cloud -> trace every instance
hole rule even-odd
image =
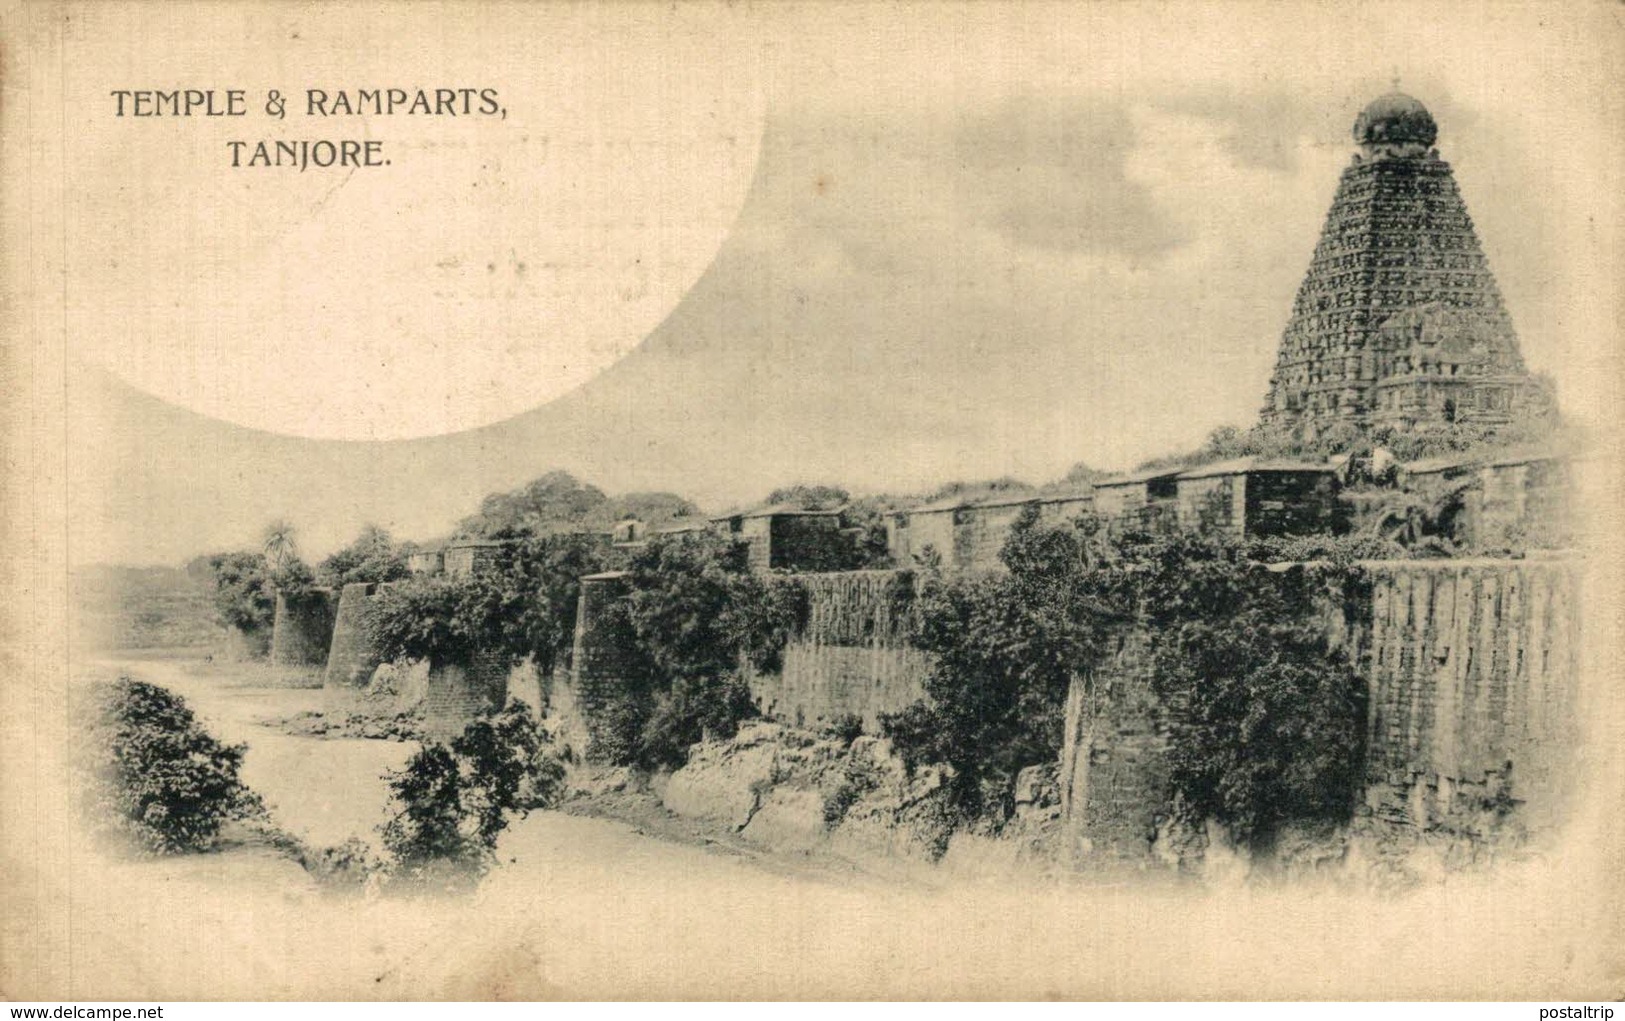
[[[1142,184],[1128,175],[1125,162],[1138,141],[1128,105],[1099,98],[1010,97],[991,109],[967,115],[953,138],[961,195],[974,207],[982,208],[994,229],[1019,244],[1055,251],[1121,255],[1135,259],[1155,258],[1190,240]]]

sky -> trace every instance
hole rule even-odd
[[[693,121],[705,138],[683,172],[718,189],[669,186],[630,194],[621,210],[602,187],[577,234],[615,215],[616,267],[636,253],[642,223],[667,297],[611,319],[591,369],[529,389],[522,354],[557,298],[518,281],[518,266],[545,263],[568,206],[525,220],[535,181],[512,162],[537,151],[499,134],[463,137],[474,157],[491,144],[510,171],[454,161],[434,172],[494,183],[495,198],[414,190],[423,223],[475,224],[465,238],[419,228],[390,240],[390,307],[437,306],[399,315],[401,363],[410,367],[417,334],[470,314],[482,325],[455,349],[442,336],[420,380],[474,386],[434,367],[490,358],[492,342],[521,353],[489,370],[474,416],[435,411],[445,431],[372,441],[313,437],[377,432],[378,409],[437,407],[413,382],[356,391],[353,419],[338,397],[301,414],[331,428],[254,429],[214,389],[145,387],[108,324],[141,316],[139,272],[123,284],[86,275],[80,327],[102,338],[69,371],[76,562],[175,563],[202,551],[248,546],[268,519],[292,519],[312,556],[337,547],[371,521],[415,540],[439,536],[487,494],[561,467],[611,492],[670,489],[719,511],[793,482],[835,482],[857,492],[919,492],[953,479],[1055,479],[1079,461],[1110,470],[1196,445],[1217,425],[1250,425],[1263,398],[1281,332],[1344,165],[1355,115],[1394,79],[1429,107],[1532,367],[1553,374],[1566,407],[1583,414],[1598,378],[1617,379],[1613,345],[1594,326],[1617,321],[1617,295],[1597,279],[1617,240],[1605,173],[1619,101],[1602,93],[1603,69],[1574,64],[1588,25],[1502,4],[1468,20],[1372,6],[1312,19],[1272,17],[1278,7],[1029,7],[942,9],[796,7],[771,18],[724,14],[733,76],[696,84],[690,64],[653,72],[656,80],[731,91],[745,113]],[[331,257],[335,275],[380,214],[368,205],[299,242],[313,278]],[[295,286],[260,263],[232,264],[257,317],[243,334],[261,345],[281,328],[266,290]],[[310,362],[272,344],[261,368],[271,392],[312,379]],[[244,312],[227,296],[192,293],[214,313],[158,321],[187,337]],[[168,261],[214,265],[220,243],[192,231],[191,247],[167,238]],[[345,287],[324,298],[349,330],[388,329],[389,316],[345,318]],[[501,258],[486,258],[476,239],[500,222]],[[453,256],[476,265],[472,273],[434,268]],[[635,133],[639,120],[603,121]]]

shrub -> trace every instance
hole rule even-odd
[[[469,664],[476,653],[504,655],[510,666],[528,656],[545,677],[567,655],[573,638],[580,577],[602,569],[602,558],[589,538],[569,535],[530,536],[505,533],[506,542],[498,549],[490,567],[474,577],[438,577],[415,579],[385,589],[369,608],[367,626],[372,641],[382,660],[423,659],[434,665]]]
[[[621,699],[611,706],[595,742],[613,761],[653,767],[682,765],[691,745],[706,737],[731,738],[740,722],[756,713],[740,671],[745,660],[763,669],[776,668],[786,641],[805,616],[805,593],[793,582],[748,574],[745,548],[724,537],[702,533],[658,538],[632,557],[628,596],[605,612],[619,615],[617,628],[627,637],[627,677]]]
[[[567,660],[573,640],[581,577],[605,569],[602,550],[590,537],[570,534],[542,535],[500,533],[495,537],[505,540],[489,569],[470,580],[463,610],[475,635],[485,646],[501,649],[514,662],[529,656],[543,676],[551,674],[556,665]]]
[[[719,676],[678,676],[667,691],[656,695],[652,709],[640,730],[634,753],[635,762],[645,768],[680,767],[686,762],[689,748],[703,740],[728,740],[735,736],[741,721],[756,714],[748,687],[734,674]]]
[[[1151,684],[1170,739],[1171,794],[1195,817],[1219,819],[1239,837],[1263,846],[1286,820],[1346,818],[1364,762],[1365,690],[1349,662],[1330,646],[1320,608],[1324,597],[1343,605],[1363,579],[1353,560],[1374,550],[1354,539],[1257,544],[1182,533],[1167,536],[1127,533],[1107,542],[1098,522],[1085,515],[1071,529],[1040,526],[1032,509],[1017,521],[1002,553],[1007,575],[929,579],[922,593],[914,643],[936,656],[925,686],[930,700],[881,717],[882,729],[910,771],[927,762],[951,765],[950,795],[961,816],[995,819],[1007,807],[1010,784],[1021,767],[1054,761],[1062,738],[1065,694],[1072,683],[1090,677],[1118,634],[1141,629],[1149,636]],[[1313,553],[1328,562],[1285,570],[1272,569],[1254,558],[1264,552],[1300,557]]]
[[[854,805],[865,796],[881,786],[881,777],[872,760],[853,756],[848,758],[843,769],[840,781],[824,800],[822,806],[822,819],[826,830],[832,830],[839,826]]]
[[[470,662],[481,638],[476,620],[466,611],[471,601],[470,584],[467,580],[441,576],[412,581],[384,589],[370,607],[364,622],[370,641],[382,661],[425,660],[433,665],[466,664]]]
[[[862,735],[864,730],[864,722],[861,716],[849,712],[838,715],[827,724],[824,730],[826,736],[845,745],[850,745]]]
[[[430,742],[413,755],[401,771],[385,774],[397,811],[381,829],[391,877],[414,883],[458,887],[475,883],[494,861],[494,848],[511,815],[551,804],[563,786],[564,768],[551,753],[527,706],[515,702],[493,719],[472,722],[450,745]]]
[[[94,689],[95,713],[87,736],[89,809],[93,826],[98,832],[118,834],[146,853],[167,854],[202,851],[214,846],[222,825],[229,820],[259,817],[265,811],[259,798],[240,781],[239,771],[246,746],[224,746],[203,729],[183,699],[163,688],[123,677]]]

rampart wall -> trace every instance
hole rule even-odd
[[[750,688],[763,714],[798,726],[815,728],[851,714],[862,719],[867,731],[878,732],[880,714],[898,711],[925,696],[924,680],[931,664],[928,656],[907,644],[908,622],[914,600],[914,578],[907,571],[859,571],[797,576],[808,595],[808,624],[787,644],[779,672],[750,672]]]
[[[1368,563],[1369,598],[1348,607],[1328,607],[1328,627],[1369,684],[1366,785],[1347,837],[1371,857],[1400,857],[1424,845],[1453,862],[1485,856],[1505,841],[1549,828],[1561,819],[1578,733],[1580,566],[1573,560],[1392,561]],[[1172,808],[1167,781],[1167,719],[1152,695],[1143,635],[1130,635],[1090,683],[1077,682],[1070,693],[1059,777],[1070,850],[1075,858],[1101,863],[1179,858],[1168,827]]]
[[[353,583],[344,585],[339,595],[323,684],[328,687],[365,687],[379,661],[365,632],[365,622],[368,605],[376,589],[375,584]]]
[[[288,666],[326,666],[334,625],[337,599],[330,589],[314,588],[295,593],[278,592],[274,612],[270,659],[273,664]]]

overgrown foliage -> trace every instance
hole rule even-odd
[[[214,846],[222,826],[230,820],[256,818],[265,812],[260,799],[240,781],[239,772],[245,747],[223,745],[204,730],[182,698],[159,686],[124,677],[91,688],[91,713],[84,743],[89,819],[94,831],[121,839],[143,853],[168,854],[201,851]]]
[[[469,664],[483,636],[478,615],[472,612],[471,585],[467,579],[435,576],[414,580],[382,590],[366,614],[365,625],[369,638],[381,661],[423,660],[435,665]]]
[[[468,664],[476,653],[505,655],[511,663],[530,657],[545,676],[567,656],[572,641],[580,577],[603,569],[601,549],[588,537],[564,534],[546,535],[504,534],[490,566],[471,578],[438,576],[410,580],[384,590],[370,607],[366,626],[382,660],[423,659],[435,665]]]
[[[1016,521],[1001,555],[1008,573],[951,579],[927,577],[922,585],[914,644],[935,656],[925,686],[931,700],[882,717],[882,727],[906,763],[939,762],[953,766],[952,794],[962,813],[974,817],[991,808],[987,792],[1010,786],[1021,767],[1055,759],[1062,739],[1062,708],[1071,679],[1097,662],[1111,629],[1127,619],[1116,577],[1100,569],[1093,529],[1041,527],[1037,507],[1028,507]]]
[[[274,616],[275,590],[264,554],[249,552],[214,553],[207,561],[212,577],[214,606],[220,623],[239,632],[247,640],[250,650],[258,656],[268,652]]]
[[[1109,535],[1087,514],[1072,527],[1045,527],[1031,510],[1017,521],[1003,551],[1006,575],[929,580],[924,586],[915,643],[936,656],[926,686],[930,699],[883,718],[883,729],[910,768],[926,761],[949,764],[954,801],[965,816],[995,816],[1021,767],[1054,761],[1060,747],[1068,685],[1100,681],[1123,637],[1140,631],[1149,650],[1149,678],[1167,727],[1173,792],[1187,813],[1224,822],[1237,837],[1264,843],[1284,821],[1347,815],[1363,764],[1364,687],[1346,660],[1331,646],[1318,608],[1359,582],[1353,559],[1369,551],[1350,543],[1321,545],[1327,561],[1309,568],[1274,569],[1257,558],[1266,553],[1307,553],[1184,533]]]
[[[1350,588],[1361,583],[1357,571],[1345,565],[1325,564],[1272,569],[1248,557],[1245,547],[1219,540],[1181,535],[1138,544],[1127,551],[1142,626],[1148,628],[1153,688],[1164,708],[1169,731],[1171,780],[1186,810],[1194,817],[1220,819],[1236,838],[1264,846],[1287,821],[1342,819],[1351,811],[1364,760],[1366,688],[1342,653],[1332,647],[1317,605],[1330,594],[1338,606]]]
[[[387,530],[369,523],[349,545],[333,553],[318,564],[314,574],[322,584],[338,587],[352,583],[380,583],[405,579],[409,575],[408,559],[415,548],[413,544],[396,542]]]
[[[627,673],[620,699],[602,713],[603,750],[617,760],[650,767],[682,765],[691,745],[707,737],[732,738],[740,721],[755,714],[742,669],[777,670],[789,639],[805,622],[808,596],[793,576],[761,576],[748,572],[745,547],[710,532],[659,537],[631,558],[626,599],[606,608],[599,626],[617,633],[626,643]]]
[[[436,742],[424,745],[400,771],[385,775],[395,806],[393,817],[381,828],[390,878],[418,885],[461,887],[474,883],[493,865],[496,842],[512,817],[552,803],[563,786],[564,769],[545,742],[528,707],[516,702],[491,719],[474,721],[448,745]]]

